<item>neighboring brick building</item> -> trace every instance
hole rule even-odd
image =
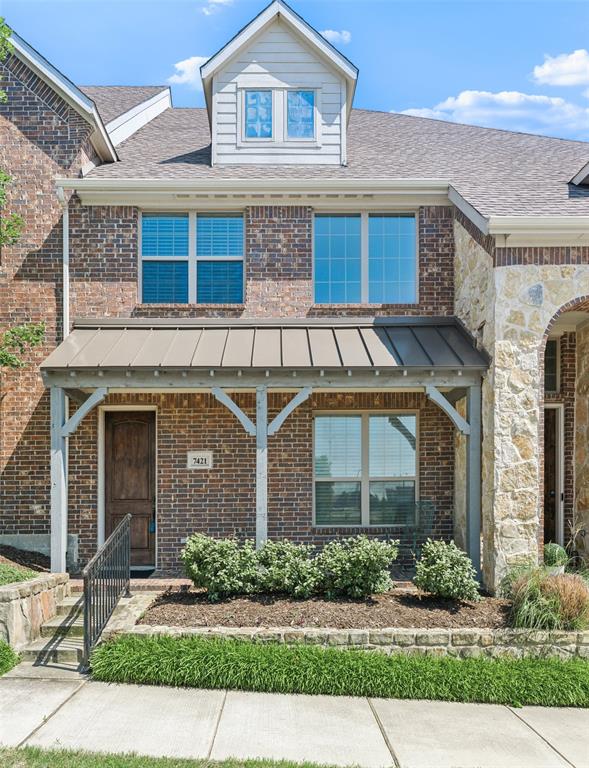
[[[193,532],[314,542],[359,532],[401,540],[407,563],[427,535],[458,539],[478,566],[481,532],[485,581],[491,588],[509,565],[536,555],[545,529],[565,541],[568,527],[585,516],[583,425],[588,419],[575,343],[589,293],[589,247],[583,223],[589,215],[589,194],[580,170],[589,158],[585,144],[351,109],[357,71],[349,62],[279,0],[239,33],[235,45],[253,57],[265,34],[279,34],[297,54],[302,72],[284,72],[281,62],[264,59],[267,78],[250,88],[226,47],[202,68],[208,109],[174,110],[167,88],[75,87],[15,35],[15,53],[0,66],[8,100],[0,106],[0,165],[14,177],[6,207],[24,216],[25,234],[16,246],[4,249],[0,266],[0,326],[44,319],[47,338],[21,371],[1,374],[0,541],[51,550],[53,569],[64,568],[67,542],[70,569],[81,567],[125,513],[132,513],[134,566],[176,572],[183,540]],[[557,387],[544,393],[544,347],[548,338],[560,337]],[[543,485],[543,406],[560,405],[553,430]],[[533,184],[512,174],[512,157],[534,167]],[[558,229],[550,228],[550,216],[560,216]]]

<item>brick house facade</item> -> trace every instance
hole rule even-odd
[[[430,121],[386,122],[380,113],[354,112],[340,127],[345,164],[309,160],[300,146],[301,164],[282,163],[277,149],[275,165],[242,159],[222,165],[216,132],[203,110],[165,110],[115,147],[119,160],[109,159],[97,124],[79,109],[61,81],[47,82],[21,45],[0,67],[8,101],[0,106],[0,164],[13,178],[6,207],[26,220],[23,239],[0,254],[0,326],[43,320],[47,330],[43,346],[31,352],[23,370],[1,372],[0,539],[47,548],[60,524],[71,537],[68,565],[75,570],[88,561],[105,535],[105,418],[110,409],[155,411],[154,568],[177,572],[183,541],[193,532],[254,538],[259,534],[261,504],[266,514],[266,536],[318,544],[334,537],[359,533],[401,540],[408,563],[416,546],[411,525],[316,525],[314,513],[314,421],[316,414],[417,413],[415,479],[418,498],[432,502],[435,512],[426,534],[458,541],[478,563],[481,519],[484,580],[492,589],[506,568],[526,557],[536,557],[542,538],[542,404],[563,403],[562,506],[550,513],[562,516],[561,534],[585,513],[579,481],[584,467],[577,438],[586,414],[580,399],[575,327],[551,326],[562,306],[582,325],[577,298],[589,295],[589,246],[558,242],[535,244],[536,234],[506,235],[490,227],[454,186],[443,145],[438,149],[439,168],[425,168],[416,154],[414,172],[394,168],[394,140],[438,128]],[[142,220],[150,212],[239,212],[243,218],[243,297],[238,302],[147,302],[142,298]],[[371,212],[416,217],[415,301],[325,303],[316,300],[316,216],[362,214],[362,249],[370,247],[368,224]],[[197,336],[223,326],[228,345],[231,332],[262,333],[267,327],[283,334],[279,362],[231,367],[232,384],[221,362],[201,365],[196,374],[187,366],[101,366],[99,359],[76,362],[78,339],[95,333],[118,338],[117,318],[127,334],[144,332],[166,354],[162,333],[189,331]],[[71,397],[60,429],[101,385],[109,389],[69,435],[64,498],[55,494],[57,469],[50,470],[50,445],[59,445],[59,431],[51,431],[50,390]],[[284,343],[291,322],[293,335],[328,329],[339,345],[334,365],[287,364]],[[310,392],[263,447],[213,392],[217,378],[239,412],[256,427],[260,414],[256,392],[264,388],[270,424],[303,386]],[[561,336],[560,392],[544,395],[542,373],[545,338],[551,333]],[[482,499],[476,464],[477,390],[482,382]],[[214,465],[204,472],[187,470],[188,451],[212,452]],[[278,2],[280,16],[266,21],[283,25],[298,38],[306,33]],[[363,324],[368,318],[377,330],[384,322],[388,363]],[[334,59],[333,68],[346,91],[355,74],[344,61]],[[260,451],[267,452],[267,503],[259,496]],[[496,141],[484,128],[464,132],[464,141]],[[377,156],[364,160],[367,124],[373,133]],[[158,121],[178,129],[163,146]],[[56,347],[67,363],[40,365]],[[561,163],[576,164],[583,148],[575,147]],[[80,317],[97,321],[91,332],[76,324]],[[56,181],[64,196],[68,217],[56,192]],[[103,354],[122,355],[115,342]],[[374,171],[376,157],[383,157],[384,170]],[[510,418],[519,431],[506,437]],[[182,139],[188,154],[177,159]],[[412,349],[401,346],[409,333]],[[486,210],[482,196],[475,208]],[[330,145],[317,141],[320,153]]]

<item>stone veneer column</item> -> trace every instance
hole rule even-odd
[[[571,310],[576,299],[589,295],[589,265],[517,265],[495,268],[495,338],[493,368],[494,396],[492,450],[494,499],[493,504],[494,529],[493,544],[493,582],[496,586],[509,568],[526,561],[537,562],[540,537],[541,477],[543,441],[540,431],[543,396],[543,367],[540,360],[544,349],[544,337],[553,320],[564,307]]]
[[[530,258],[531,249],[493,249],[492,245],[468,231],[458,219],[455,223],[455,266],[456,278],[455,311],[473,334],[477,335],[492,359],[483,387],[482,519],[483,539],[483,575],[486,586],[495,590],[509,568],[527,561],[537,562],[538,555],[541,496],[540,492],[543,440],[540,432],[543,395],[543,367],[541,363],[545,333],[562,308],[573,309],[575,300],[589,296],[589,264],[525,264]],[[558,261],[561,257],[557,252],[570,250],[569,260],[574,261],[578,256],[569,249],[541,249],[544,261]],[[580,423],[577,432],[577,440],[589,438],[589,429]],[[589,485],[581,487],[578,478],[577,491],[579,500],[587,487],[587,508],[589,508]],[[586,460],[580,446],[576,463]],[[457,494],[464,479],[456,476]],[[585,385],[589,390],[589,365]],[[510,265],[494,268],[494,263]],[[589,482],[589,459],[586,478]],[[463,462],[457,461],[458,472]]]

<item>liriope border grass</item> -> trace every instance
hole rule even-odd
[[[11,647],[1,640],[0,641],[0,677],[14,667],[18,663],[19,659],[18,655],[13,651]]]
[[[305,763],[293,763],[285,761],[230,759],[218,762],[214,761],[173,758],[152,758],[128,754],[124,755],[100,754],[78,751],[47,750],[31,747],[27,747],[20,749],[0,749],[0,765],[4,768],[319,768],[315,764]]]
[[[28,580],[39,576],[39,573],[23,566],[15,566],[5,563],[0,563],[0,586],[3,586]]]
[[[589,661],[577,659],[563,661],[556,659],[494,659],[482,657],[463,660],[449,657],[394,655],[358,650],[342,650],[300,645],[258,644],[238,640],[205,638],[194,636],[183,637],[123,635],[98,647],[91,658],[94,679],[108,682],[152,684],[209,689],[228,689],[265,692],[365,696],[383,698],[418,699],[505,704],[515,706],[529,705],[589,707]]]

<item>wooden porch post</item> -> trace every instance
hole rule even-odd
[[[50,439],[51,449],[50,460],[51,482],[51,500],[50,519],[51,523],[50,562],[52,572],[66,572],[67,534],[67,518],[66,439],[63,433],[66,417],[65,394],[63,388],[51,386],[50,391]]]
[[[263,385],[256,388],[256,547],[259,548],[268,539],[268,453],[267,449],[268,441],[268,420],[267,387]]]
[[[480,539],[481,529],[481,384],[469,386],[467,390],[467,417],[470,427],[470,432],[467,436],[467,493],[466,538],[468,553],[480,580],[481,576]]]

